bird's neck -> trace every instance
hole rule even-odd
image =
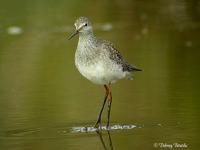
[[[85,45],[86,46],[92,44],[93,41],[94,43],[95,38],[93,34],[93,32],[89,32],[87,33],[79,33],[79,44],[83,45],[81,46]]]

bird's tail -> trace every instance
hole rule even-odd
[[[127,72],[138,71],[142,71],[142,70],[132,65],[128,64],[127,63],[124,67],[123,65],[123,71],[129,71]]]
[[[142,71],[142,69],[137,68],[133,66],[132,65],[131,71]]]

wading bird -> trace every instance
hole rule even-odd
[[[79,34],[79,39],[77,47],[75,54],[75,64],[79,72],[86,78],[96,84],[103,85],[104,85],[105,91],[105,96],[102,107],[99,114],[97,121],[95,125],[95,129],[101,127],[101,117],[106,101],[108,101],[108,106],[107,125],[107,129],[109,129],[110,115],[112,101],[111,84],[117,81],[118,80],[125,78],[131,79],[131,73],[134,71],[141,71],[141,69],[135,68],[137,67],[131,65],[126,61],[124,59],[120,53],[114,46],[113,44],[107,41],[98,39],[94,36],[93,31],[93,29],[90,21],[85,17],[80,17],[75,21],[75,25],[74,23],[76,29],[74,33],[68,38],[69,40],[76,35]]]

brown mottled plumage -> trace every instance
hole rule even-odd
[[[75,22],[76,31],[68,38],[70,39],[77,34],[79,34],[79,40],[75,55],[75,64],[80,73],[86,78],[96,84],[104,85],[106,92],[105,99],[96,123],[95,126],[97,128],[102,125],[101,124],[101,115],[104,108],[105,102],[108,101],[108,117],[107,128],[109,128],[110,113],[111,103],[112,103],[111,84],[117,81],[118,80],[125,78],[131,78],[131,72],[136,71],[141,71],[141,70],[131,65],[126,61],[123,58],[119,51],[115,48],[113,44],[107,41],[103,40],[97,39],[93,34],[92,26],[89,20],[85,17],[79,17]]]

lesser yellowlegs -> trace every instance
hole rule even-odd
[[[79,17],[75,22],[75,26],[76,30],[75,31],[69,38],[70,39],[76,35],[77,34],[79,34],[79,39],[78,44],[75,55],[75,64],[80,73],[86,78],[96,84],[103,85],[104,85],[106,92],[103,104],[99,114],[98,117],[95,127],[97,128],[101,127],[101,117],[106,101],[108,101],[108,106],[107,125],[107,129],[109,129],[110,115],[111,105],[112,103],[111,84],[115,82],[120,79],[127,78],[127,79],[131,79],[132,77],[131,73],[134,71],[141,71],[141,69],[139,69],[134,66],[127,63],[123,58],[119,51],[115,48],[113,44],[107,41],[98,39],[93,35],[93,31],[92,26],[89,20],[85,17]]]

